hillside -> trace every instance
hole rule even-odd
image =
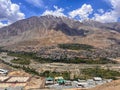
[[[120,90],[120,80],[117,80],[115,81],[101,85],[90,89],[77,89],[79,88],[73,89],[64,89],[67,90]]]
[[[36,16],[26,19],[18,21],[8,26],[1,28],[0,29],[0,44],[1,48],[3,46],[8,49],[12,50],[23,51],[38,51],[41,47],[50,46],[54,46],[58,44],[69,43],[75,43],[91,45],[97,48],[101,48],[108,47],[112,45],[119,45],[120,43],[120,39],[119,35],[120,35],[119,31],[119,27],[120,27],[119,23],[113,23],[105,24],[93,21],[92,20],[92,24],[90,21],[81,22],[71,19],[64,17],[56,17],[52,16],[48,15],[50,16],[44,16],[36,17]],[[93,26],[94,23],[94,28]]]
[[[88,90],[119,90],[120,88],[120,80],[118,80],[105,84],[101,85],[94,88]]]

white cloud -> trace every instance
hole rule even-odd
[[[26,0],[27,2],[37,7],[43,7],[44,5],[43,0]]]
[[[9,24],[3,24],[1,21],[0,23],[0,28],[8,25]]]
[[[64,11],[64,9],[63,8],[59,8],[56,6],[54,6],[55,10],[46,10],[45,13],[44,11],[42,15],[44,16],[45,15],[51,15],[59,17],[63,17],[62,16],[66,17],[67,16],[63,13]]]
[[[101,14],[105,13],[104,12],[104,10],[102,9],[98,9],[98,12]]]
[[[109,11],[103,13],[102,15],[97,13],[94,14],[93,20],[99,21],[104,23],[109,22],[117,22],[120,17],[120,7],[119,3],[120,5],[120,0],[109,0],[109,3],[112,5],[112,9]]]
[[[20,6],[11,2],[11,0],[0,0],[0,27],[1,27],[14,22],[18,20],[23,19],[25,17],[24,12],[23,14],[20,10]],[[1,22],[5,20],[9,21],[8,22],[7,24],[4,24]]]
[[[69,16],[73,18],[75,18],[77,16],[81,19],[79,20],[84,20],[89,18],[89,16],[93,11],[93,9],[91,5],[90,4],[86,5],[88,4],[83,4],[82,7],[77,9],[70,12],[69,11]]]

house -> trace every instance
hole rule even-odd
[[[66,81],[63,79],[58,79],[57,82],[60,86],[61,85],[65,84]]]
[[[61,79],[65,79],[61,76],[57,77],[55,77],[55,80]]]
[[[72,84],[72,82],[67,80],[65,83],[65,86],[71,86]]]
[[[0,74],[7,74],[8,72],[8,70],[2,69],[0,69]]]
[[[48,85],[54,84],[54,78],[50,77],[49,77],[45,79],[47,80],[46,81],[45,84]]]
[[[0,54],[2,57],[6,57],[7,56],[7,52],[3,52]]]
[[[93,80],[96,81],[102,81],[102,78],[100,77],[93,77]]]
[[[55,80],[59,85],[64,84],[65,84],[65,81],[63,77],[61,76],[57,77],[55,77]]]
[[[86,82],[78,82],[76,87],[79,88],[84,88],[89,84]]]
[[[30,77],[0,76],[0,88],[8,88],[11,87],[14,88],[14,87],[25,87],[27,85],[27,82],[29,81]],[[14,89],[11,89],[11,90],[14,90]],[[1,89],[0,89],[1,90]],[[2,90],[3,90],[3,89]],[[19,89],[18,90],[19,90]]]

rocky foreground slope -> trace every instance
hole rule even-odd
[[[120,80],[117,80],[115,81],[101,85],[90,89],[77,89],[79,88],[73,89],[65,89],[68,90],[120,90]]]
[[[64,17],[45,16],[42,16],[38,17],[35,16],[30,18],[18,21],[6,27],[0,28],[0,45],[1,47],[4,46],[8,49],[26,51],[26,50],[37,51],[42,47],[47,46],[52,46],[63,43],[75,43],[86,44],[94,46],[98,48],[102,48],[111,46],[112,45],[119,45],[120,43],[120,23],[108,23],[104,24],[99,22],[91,21],[87,21],[81,22],[71,19]]]
[[[117,80],[115,81],[101,85],[94,88],[88,90],[120,90],[120,80]]]

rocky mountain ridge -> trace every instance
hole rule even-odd
[[[120,32],[120,23],[108,23],[104,24],[99,22],[93,21],[87,21],[81,22],[65,17],[58,17],[47,15],[49,16],[39,16],[41,17],[34,16],[30,18],[21,20],[14,23],[8,26],[1,28],[0,29],[0,44],[1,48],[3,46],[7,48],[7,49],[16,50],[29,50],[36,51],[45,46],[53,46],[58,44],[67,43],[75,43],[86,44],[91,45],[98,48],[103,48],[108,47],[112,45],[119,45],[120,41],[120,36],[119,38]]]

